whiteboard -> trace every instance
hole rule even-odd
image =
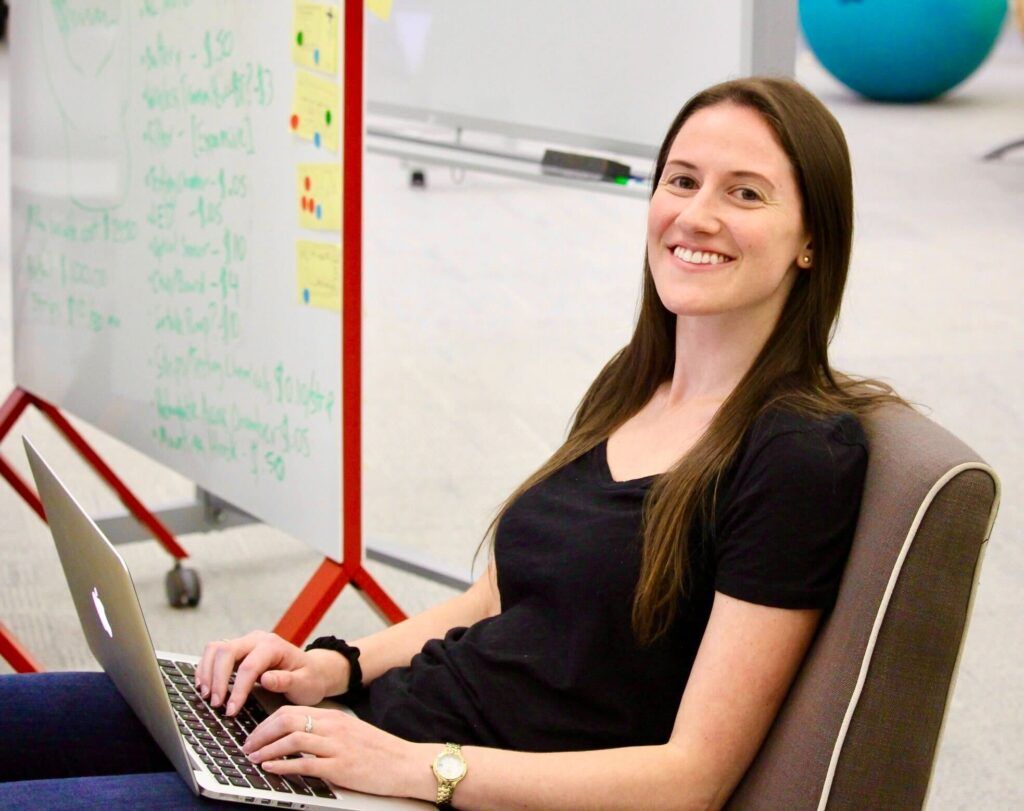
[[[327,148],[328,122],[320,146],[292,132],[293,95],[299,73],[325,78],[340,112],[341,76],[297,67],[293,59],[293,3],[276,0],[70,0],[59,3],[15,0],[11,15],[12,226],[15,377],[19,385],[146,453],[207,489],[338,560],[341,553],[340,498],[340,317],[337,311],[310,306],[298,279],[297,242],[314,242],[313,255],[336,256],[341,232],[300,227],[300,164],[340,165],[340,151]]]
[[[717,82],[754,74],[794,76],[797,4],[791,0],[658,0],[516,0],[515,4],[472,0],[393,0],[389,18],[366,15],[366,90],[368,112],[468,128],[496,131],[519,137],[605,149],[626,154],[653,156],[658,146],[652,139],[665,132],[677,112],[692,94]]]

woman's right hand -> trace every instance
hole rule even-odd
[[[257,681],[263,689],[282,694],[293,704],[309,706],[317,704],[327,696],[345,692],[349,679],[349,665],[344,657],[331,650],[304,651],[273,633],[256,631],[239,638],[208,643],[196,668],[196,685],[203,697],[208,699],[215,708],[226,702],[227,715],[234,715],[241,708]],[[236,671],[234,685],[228,694],[229,678]]]

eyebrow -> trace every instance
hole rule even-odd
[[[775,186],[768,178],[761,174],[750,170],[735,170],[727,173],[727,175],[735,177],[749,177],[761,180],[774,191]],[[666,162],[666,168],[671,165],[676,165],[693,170],[698,170],[697,166],[686,161],[675,159]]]

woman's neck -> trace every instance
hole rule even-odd
[[[711,401],[724,402],[748,371],[763,348],[775,324],[776,318],[752,318],[750,313],[726,313],[712,316],[677,316],[675,358],[673,374],[668,390],[666,405],[672,407]]]

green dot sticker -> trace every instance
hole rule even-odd
[[[331,124],[332,120],[332,114],[330,110],[329,109],[325,111],[325,121],[328,126]]]
[[[301,47],[303,44],[303,32],[299,31],[296,36],[296,40],[297,44]]]

